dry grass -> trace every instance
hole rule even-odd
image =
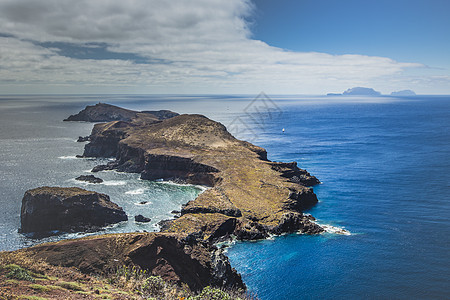
[[[174,299],[199,300],[255,299],[241,290],[225,290],[208,287],[198,293],[191,292],[187,286],[180,286],[164,281],[161,277],[149,275],[147,272],[135,267],[122,266],[107,274],[95,277],[81,273],[74,269],[50,265],[42,260],[37,260],[20,250],[13,252],[0,252],[0,299],[101,299],[147,299],[170,300]],[[20,270],[28,275],[32,280],[21,278],[8,278],[7,275],[10,270]]]

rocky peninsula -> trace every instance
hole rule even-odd
[[[223,125],[200,115],[180,115],[173,113],[171,118],[163,118],[151,112],[138,113],[129,121],[114,121],[95,125],[83,155],[87,157],[115,157],[116,160],[108,164],[95,167],[93,171],[114,170],[140,173],[142,179],[151,180],[161,179],[193,184],[205,185],[211,187],[181,209],[181,217],[167,222],[162,227],[162,231],[180,234],[212,242],[233,235],[242,240],[261,239],[270,235],[298,231],[306,233],[321,233],[323,229],[311,221],[311,217],[301,212],[317,203],[317,198],[310,186],[320,182],[306,171],[298,168],[296,162],[286,163],[269,161],[265,149],[237,139],[231,135]],[[99,103],[96,109],[102,109]]]
[[[263,239],[273,235],[296,232],[315,234],[323,232],[323,228],[316,224],[313,217],[302,212],[317,203],[317,198],[311,187],[320,181],[305,170],[299,168],[295,162],[273,162],[267,159],[267,153],[265,149],[234,138],[223,125],[198,114],[182,115],[169,111],[152,111],[138,112],[100,103],[94,106],[89,106],[76,115],[70,117],[65,121],[107,122],[95,124],[84,150],[83,157],[115,157],[113,162],[95,167],[92,171],[112,170],[139,173],[142,179],[149,180],[163,179],[183,183],[203,185],[209,187],[196,198],[183,206],[179,217],[162,222],[160,232],[146,233],[128,233],[96,236],[44,244],[16,251],[54,266],[73,267],[86,274],[105,274],[122,266],[133,266],[173,283],[186,285],[193,291],[210,286],[230,288],[245,288],[240,276],[230,265],[222,249],[216,248],[215,243],[235,237],[241,240]]]

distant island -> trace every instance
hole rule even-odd
[[[391,96],[414,96],[417,94],[413,91],[408,89],[407,90],[403,90],[394,92],[391,93]]]
[[[353,87],[355,88],[350,88],[345,91],[341,94],[342,93],[328,93],[327,96],[381,96],[382,94],[372,88],[360,87]],[[391,93],[390,95],[393,96],[414,96],[417,94],[413,91],[408,89],[406,90],[396,91]]]
[[[342,93],[344,94],[342,95],[356,95],[373,96],[377,96],[381,95],[381,93],[371,88],[359,87],[356,87],[348,89]]]
[[[341,94],[337,93],[328,93],[327,96],[338,96],[342,95],[347,96],[379,96],[382,94],[381,93],[371,88],[361,87],[356,87],[348,89]]]

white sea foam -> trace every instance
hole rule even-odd
[[[329,225],[322,225],[322,228],[324,228],[326,232],[335,234],[346,235],[351,235],[351,232],[343,228]]]
[[[124,194],[135,195],[139,195],[144,194],[147,189],[143,188],[141,188],[137,189],[124,192],[126,193]]]
[[[60,159],[76,159],[78,158],[74,155],[72,156],[63,156],[57,157]]]
[[[72,184],[82,185],[84,186],[94,184],[86,181],[84,181],[76,180],[75,178],[71,178],[71,179],[66,180],[66,182],[70,182]]]
[[[218,242],[214,244],[218,249],[223,249],[224,253],[227,253],[229,247],[233,246],[237,241],[236,237],[232,236],[231,239],[228,239],[224,241]]]
[[[192,186],[197,188],[201,190],[202,193],[210,188],[205,186],[200,185],[186,184],[178,183],[171,181],[165,181],[163,179],[157,180],[155,181],[164,184],[178,186]]]
[[[334,226],[326,224],[321,224],[317,222],[314,222],[317,224],[322,227],[325,231],[327,233],[345,235],[351,235],[351,232],[341,227]]]
[[[101,184],[103,184],[107,186],[119,186],[128,184],[126,182],[126,181],[115,180],[111,180],[109,181],[105,181]]]

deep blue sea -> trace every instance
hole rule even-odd
[[[139,110],[170,109],[182,113],[201,113],[228,126],[237,137],[248,140],[267,149],[271,160],[294,161],[321,180],[322,184],[314,188],[320,202],[309,212],[330,229],[341,228],[348,230],[351,235],[341,235],[330,232],[315,236],[292,234],[256,242],[237,242],[227,250],[233,266],[241,273],[250,291],[262,299],[447,299],[450,292],[450,96],[419,96],[408,98],[378,97],[373,98],[345,97],[269,96],[256,99],[252,96],[163,96],[109,95],[81,96],[53,95],[49,96],[0,96],[0,250],[11,250],[52,239],[32,240],[17,233],[20,222],[20,205],[25,190],[42,185],[79,186],[109,194],[112,200],[124,208],[131,220],[108,228],[103,232],[122,232],[158,229],[156,222],[171,217],[170,213],[203,191],[201,187],[139,180],[139,175],[109,171],[97,174],[106,181],[102,185],[84,184],[73,180],[76,176],[89,173],[90,169],[103,161],[95,159],[76,159],[74,155],[82,153],[84,144],[75,142],[77,137],[88,135],[93,125],[89,123],[61,122],[64,118],[79,111],[86,105],[101,101]],[[152,223],[138,226],[131,218],[139,213],[152,218]],[[65,235],[57,238],[73,237],[78,235]],[[143,206],[140,201],[150,201]]]

